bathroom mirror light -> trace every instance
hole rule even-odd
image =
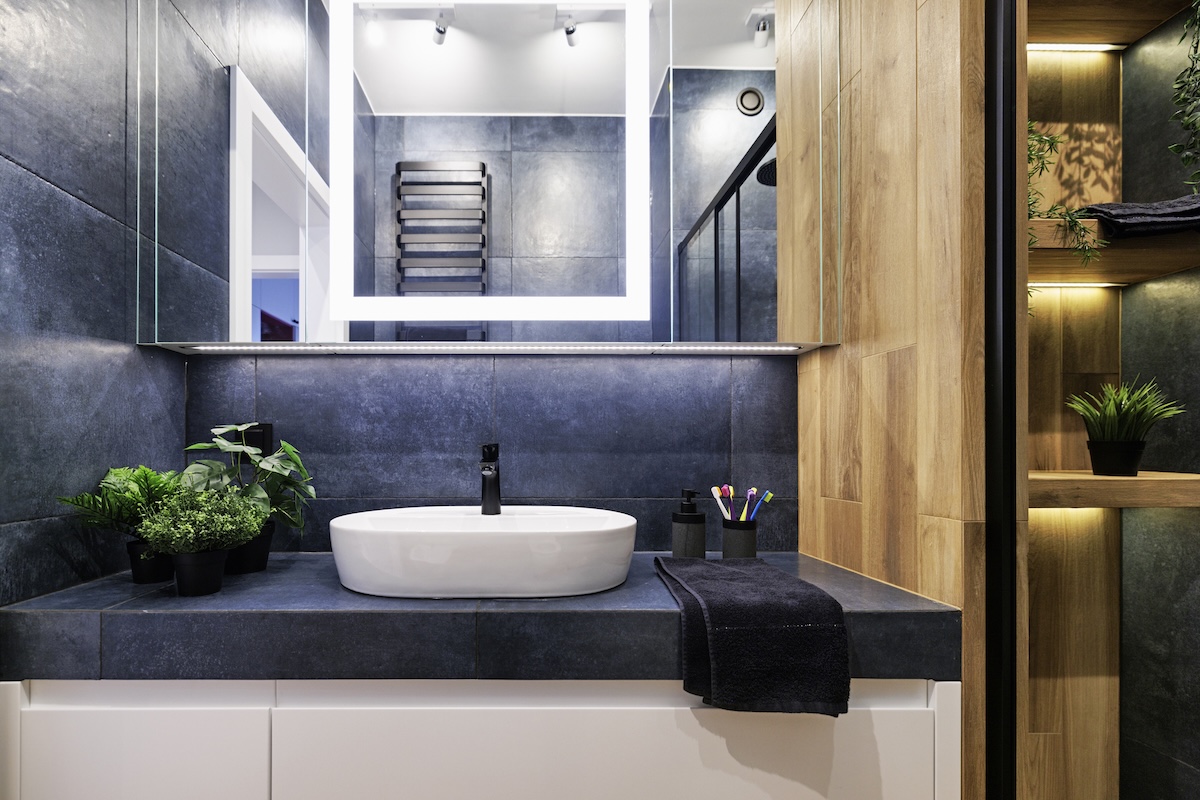
[[[1054,43],[1028,43],[1026,51],[1055,51],[1078,52],[1097,52],[1118,51],[1126,49],[1126,45],[1114,44],[1055,43]]]
[[[592,344],[571,342],[545,342],[541,343],[497,342],[454,343],[450,342],[333,342],[327,343],[242,343],[220,344],[194,343],[166,343],[161,346],[178,352],[223,355],[248,355],[274,353],[299,354],[389,354],[434,355],[441,353],[463,353],[493,355],[563,355],[597,353],[625,355],[669,355],[673,354],[700,355],[793,355],[820,345],[752,343],[680,343],[676,342]]]
[[[650,222],[646,206],[650,193],[649,137],[650,95],[647,77],[650,71],[650,0],[612,0],[605,5],[625,12],[625,140],[626,276],[624,296],[477,296],[467,297],[355,296],[353,285],[354,229],[354,19],[357,0],[329,0],[330,124],[330,253],[334,262],[330,290],[330,312],[335,320],[388,321],[557,321],[650,320]],[[507,5],[511,0],[474,0],[481,5]],[[370,6],[378,9],[382,4],[374,1]]]

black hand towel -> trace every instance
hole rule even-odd
[[[1193,194],[1171,200],[1149,203],[1106,203],[1090,205],[1085,210],[1103,223],[1107,232],[1114,237],[1162,234],[1200,228],[1200,195]]]
[[[682,610],[682,671],[685,691],[698,695],[715,707],[743,711],[810,712],[836,716],[847,711],[850,683],[848,645],[842,608],[838,602],[821,589],[756,559],[713,560],[655,557],[655,567]]]

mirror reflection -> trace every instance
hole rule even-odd
[[[329,251],[329,13],[322,1],[216,3],[200,11],[142,0],[139,64],[141,224],[139,338],[148,342],[248,341],[269,338],[309,341],[456,339],[499,341],[775,341],[775,188],[751,178],[717,216],[702,217],[775,113],[773,32],[756,48],[752,3],[698,0],[653,3],[650,36],[649,196],[634,209],[625,196],[624,11],[605,7],[534,4],[433,5],[358,4],[355,20],[354,259]],[[332,272],[352,264],[356,296],[454,296],[473,291],[508,296],[569,296],[597,306],[625,293],[630,216],[649,217],[650,320],[377,321],[335,322],[328,309]],[[240,75],[262,102],[246,146],[239,146],[233,97]],[[479,195],[438,204],[429,190],[442,180],[477,183]],[[545,45],[512,47],[517,32],[538,29]],[[456,167],[397,172],[396,164],[447,162]],[[411,37],[407,46],[388,46],[391,36]],[[775,157],[772,149],[754,164],[755,172]],[[677,250],[697,226],[707,232]],[[407,180],[417,192],[401,194]]]

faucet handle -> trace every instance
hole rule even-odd
[[[498,461],[499,455],[499,443],[482,444],[482,451],[481,460],[484,462],[494,462]]]

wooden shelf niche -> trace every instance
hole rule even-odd
[[[1097,476],[1085,470],[1050,470],[1029,472],[1030,508],[1137,508],[1160,507],[1200,507],[1200,474],[1143,471],[1132,477],[1110,476]]]
[[[1079,257],[1066,243],[1066,228],[1056,220],[1030,219],[1030,229],[1038,241],[1029,254],[1029,282],[1096,283],[1131,284],[1172,274],[1200,266],[1200,230],[1172,234],[1113,239],[1099,251],[1099,256],[1086,265],[1082,264]],[[1089,220],[1084,223],[1095,232],[1098,221]]]

